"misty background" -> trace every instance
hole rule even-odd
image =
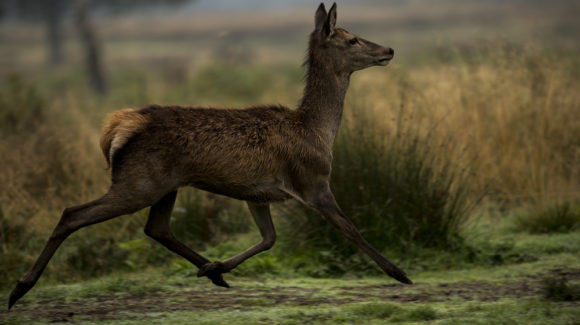
[[[170,60],[177,64],[188,64],[187,70],[204,64],[213,58],[227,57],[231,60],[253,60],[257,62],[300,62],[305,52],[307,36],[312,29],[314,10],[320,1],[233,1],[185,0],[121,1],[72,1],[5,0],[0,5],[0,74],[29,73],[48,64],[79,64],[84,61],[91,46],[105,78],[107,69],[119,64],[145,64],[148,69],[158,61]],[[397,54],[393,64],[412,65],[438,60],[452,50],[468,50],[495,43],[506,43],[521,46],[537,43],[551,53],[572,52],[578,50],[579,25],[577,15],[580,11],[578,2],[569,0],[545,1],[512,1],[406,0],[368,1],[338,1],[339,25],[364,37],[394,48]],[[79,23],[79,4],[83,4],[86,19]]]

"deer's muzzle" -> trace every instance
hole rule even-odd
[[[394,50],[391,48],[385,48],[384,51],[383,55],[378,59],[378,64],[383,66],[387,65],[394,56]]]

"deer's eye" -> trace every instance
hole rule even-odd
[[[358,43],[358,39],[357,38],[353,38],[349,40],[349,44],[354,45]]]

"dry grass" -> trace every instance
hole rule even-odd
[[[454,147],[440,147],[440,156],[474,170],[474,185],[478,193],[487,192],[490,200],[509,204],[576,201],[579,197],[580,125],[580,93],[580,75],[572,60],[559,60],[539,55],[536,48],[521,49],[499,48],[493,56],[478,60],[459,54],[452,62],[412,69],[394,64],[385,70],[377,68],[355,75],[347,99],[346,126],[365,126],[364,116],[373,116],[375,127],[395,132],[397,123],[420,126],[425,136],[454,140]],[[70,89],[60,90],[45,95],[42,118],[34,128],[4,136],[0,144],[1,183],[0,198],[5,215],[28,224],[34,232],[48,234],[63,208],[93,199],[104,192],[109,182],[97,144],[101,121],[108,111],[133,104],[140,105],[149,102],[192,103],[196,98],[205,103],[217,102],[224,105],[268,101],[281,97],[293,106],[290,97],[299,96],[300,83],[294,70],[274,65],[268,71],[277,76],[264,83],[253,77],[231,80],[240,89],[262,88],[252,92],[252,99],[233,91],[230,97],[208,98],[208,91],[197,92],[195,88],[203,81],[205,86],[212,83],[203,67],[198,73],[202,78],[184,76],[185,82],[181,84],[165,83],[166,77],[159,78],[149,73],[120,71],[113,75],[115,82],[126,87],[117,87],[109,97],[103,100],[86,93],[74,72],[59,83],[70,83]],[[252,67],[219,69],[214,66],[207,68],[217,80],[226,80],[231,69],[243,74],[253,74]],[[371,109],[371,114],[357,114],[357,109]],[[264,76],[267,70],[260,66],[256,76]]]
[[[454,152],[454,157],[475,168],[477,186],[480,191],[487,191],[493,200],[516,203],[528,200],[577,200],[580,193],[580,130],[580,93],[574,90],[580,88],[580,71],[574,68],[574,62],[535,54],[543,52],[536,48],[532,47],[518,51],[508,48],[496,49],[495,54],[482,62],[469,62],[466,56],[457,62],[413,70],[395,68],[387,74],[377,71],[365,75],[353,82],[354,90],[350,93],[351,98],[364,96],[364,101],[374,108],[377,118],[385,121],[385,128],[393,128],[400,108],[407,112],[408,123],[424,124],[425,133],[431,132],[430,136],[449,137],[457,141],[459,152]],[[357,120],[357,113],[350,111],[351,120]],[[442,156],[451,154],[442,148]]]

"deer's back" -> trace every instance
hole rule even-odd
[[[330,172],[330,151],[311,130],[304,128],[296,112],[282,106],[259,106],[241,109],[196,108],[172,106],[150,106],[136,111],[148,121],[115,155],[113,166],[113,180],[125,178],[127,174],[143,173],[170,186],[192,185],[213,192],[247,200],[260,201],[282,200],[287,198],[286,194],[279,190],[280,185],[291,186],[299,177],[309,173],[322,174]]]

